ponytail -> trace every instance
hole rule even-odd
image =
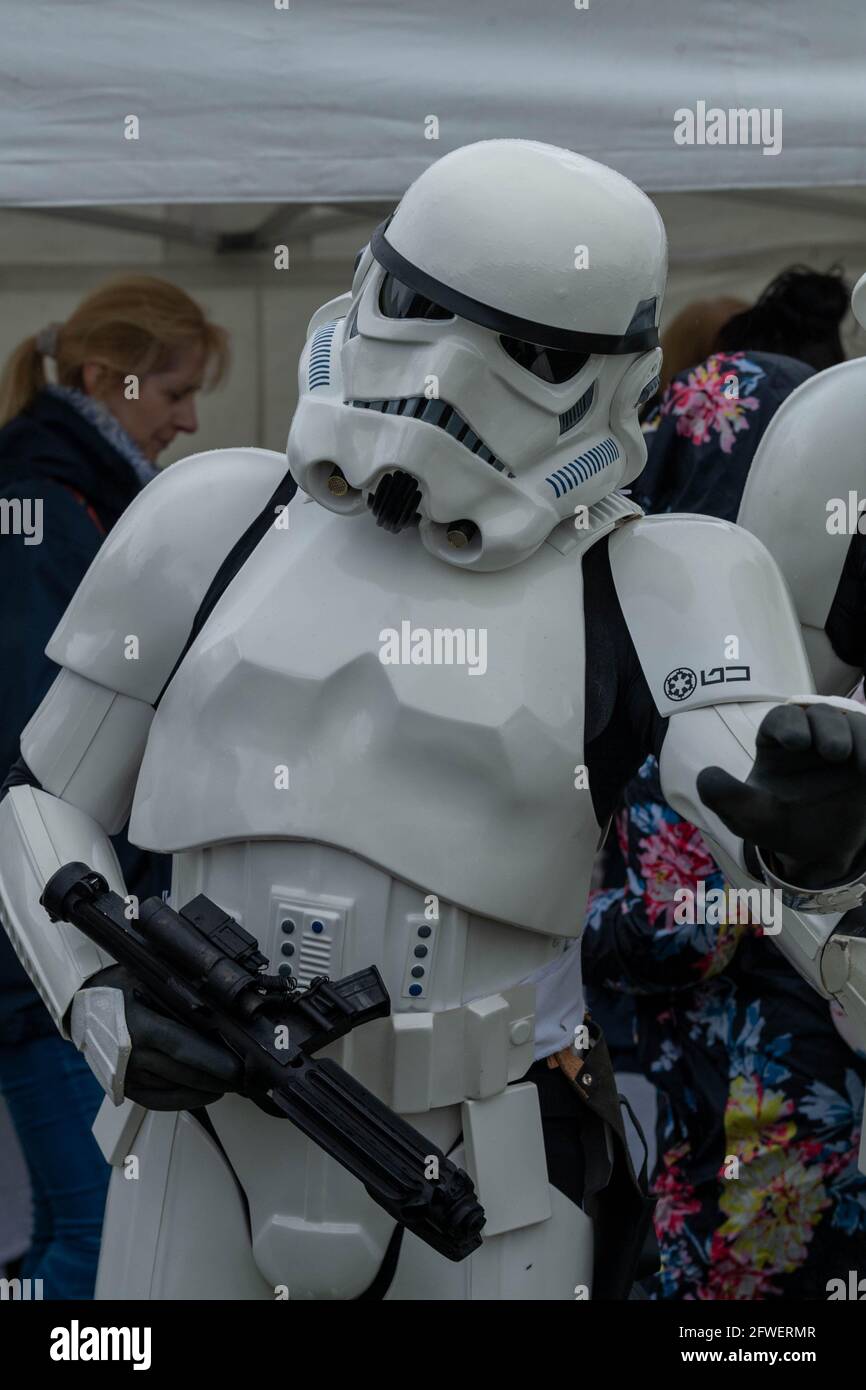
[[[47,384],[44,357],[38,345],[39,335],[35,334],[24,339],[8,358],[0,378],[0,424],[4,424],[27,408],[39,392]]]

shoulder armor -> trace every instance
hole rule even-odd
[[[182,649],[203,596],[226,555],[266,503],[287,470],[284,455],[250,447],[198,453],[170,466],[135,498],[103,543],[46,648],[46,655],[54,662],[112,690],[150,703],[156,700]]]
[[[677,514],[641,518],[614,531],[609,543],[611,570],[620,605],[656,705],[662,716],[713,704],[782,698],[814,691],[791,598],[774,560],[759,540],[732,523],[702,516]]]
[[[801,623],[822,629],[827,619],[847,555],[852,529],[839,533],[831,515],[843,510],[848,519],[849,491],[866,500],[866,358],[857,358],[822,371],[805,381],[782,403],[764,434],[751,466],[736,522],[763,541],[772,554],[788,583]],[[855,501],[854,530],[857,518]]]

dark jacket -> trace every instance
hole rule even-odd
[[[132,466],[71,405],[47,392],[41,392],[31,407],[0,429],[0,499],[42,501],[42,538],[39,544],[25,544],[25,536],[11,533],[11,509],[3,507],[4,533],[0,535],[0,784],[19,754],[19,735],[52,683],[59,669],[45,657],[44,648],[105,536],[141,488]],[[53,1024],[14,955],[4,932],[0,931],[0,1046],[53,1030]],[[113,839],[130,891],[142,898],[169,885],[165,860],[133,848],[122,834]]]

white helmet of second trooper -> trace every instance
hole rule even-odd
[[[862,654],[848,650],[846,660],[835,648],[826,627],[855,536],[866,535],[866,358],[861,356],[839,363],[808,378],[787,397],[767,427],[753,459],[736,522],[757,536],[771,553],[786,580],[797,611],[817,690],[823,694],[847,694],[862,676]],[[866,275],[862,275],[852,293],[852,311],[860,326],[866,329]]]
[[[651,201],[630,181],[604,166],[563,149],[523,140],[490,140],[455,150],[432,165],[411,185],[392,217],[375,232],[357,267],[352,291],[315,314],[300,365],[301,398],[288,440],[288,463],[301,488],[332,511],[369,513],[387,531],[418,523],[422,543],[435,555],[457,566],[490,571],[514,564],[533,553],[559,523],[636,478],[647,458],[638,423],[638,406],[655,388],[660,362],[658,325],[666,274],[666,240],[663,224]]]

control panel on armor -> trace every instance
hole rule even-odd
[[[300,986],[305,987],[317,976],[339,977],[343,972],[343,946],[347,916],[352,904],[333,899],[315,899],[287,893],[273,901],[270,915],[271,929],[269,946],[270,970],[274,973],[295,975]]]

